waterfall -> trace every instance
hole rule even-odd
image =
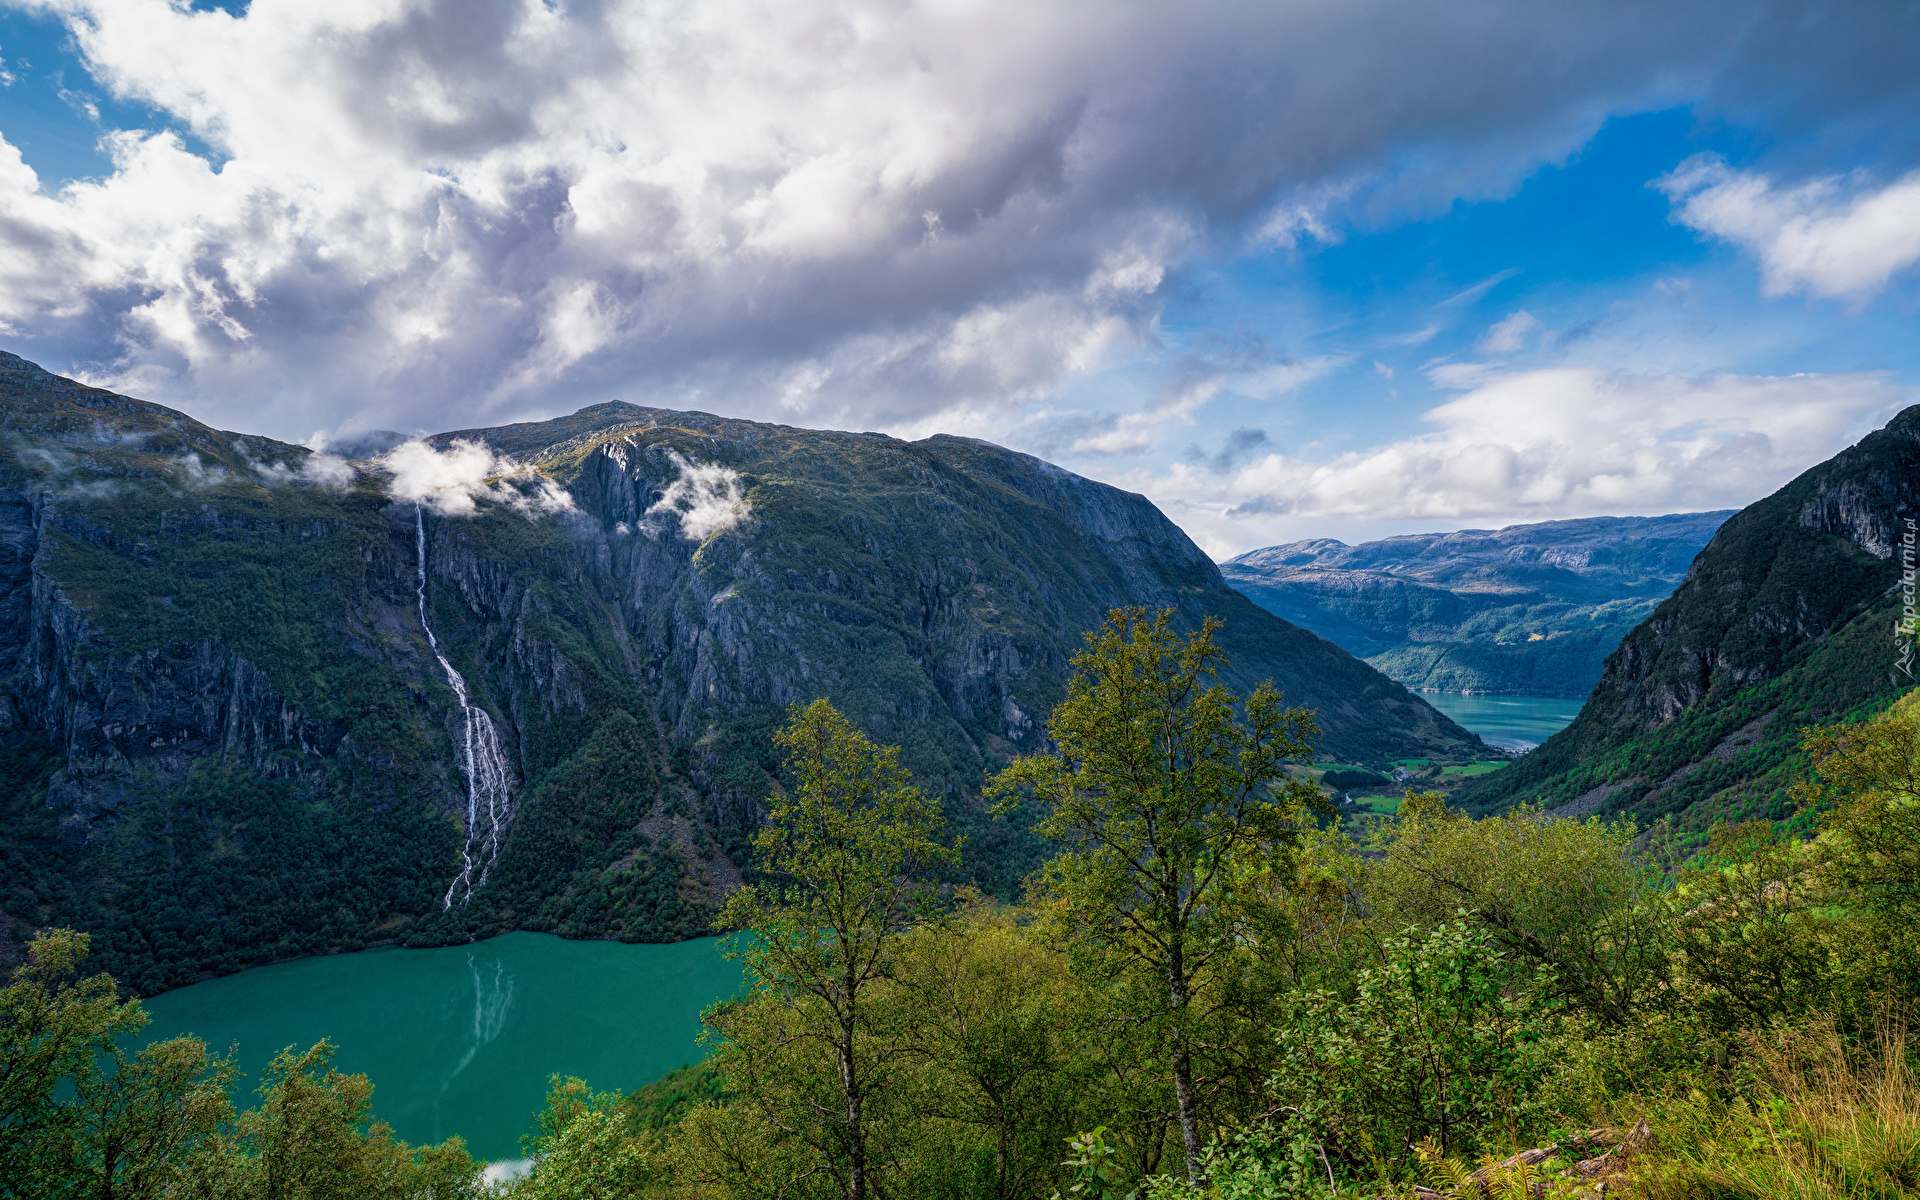
[[[428,618],[426,598],[427,564],[423,510],[416,504],[417,600],[420,623],[462,711],[464,730],[464,767],[468,787],[465,843],[462,850],[462,869],[450,884],[442,903],[448,909],[457,893],[464,905],[475,889],[483,886],[502,845],[513,814],[508,766],[496,727],[487,713],[471,703],[465,680],[442,653]]]

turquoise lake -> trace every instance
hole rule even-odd
[[[1469,695],[1422,691],[1416,695],[1493,746],[1505,749],[1531,749],[1571,722],[1583,704],[1581,700],[1555,698],[1497,695]]]
[[[700,1011],[739,990],[741,968],[721,956],[716,938],[655,946],[566,939],[521,931],[465,946],[423,950],[383,949],[276,964],[164,993],[143,1002],[154,1020],[141,1035],[146,1041],[194,1033],[218,1053],[237,1043],[242,1080],[235,1101],[249,1107],[263,1068],[278,1051],[327,1039],[336,1044],[335,1068],[371,1077],[374,1114],[410,1143],[434,1142],[458,1133],[478,1159],[520,1158],[520,1144],[554,1074],[579,1076],[598,1089],[632,1090],[704,1055],[697,1042]]]

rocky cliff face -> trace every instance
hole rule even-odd
[[[518,465],[470,487],[465,504],[399,502],[392,464],[330,462],[298,447],[211,430],[174,411],[77,385],[0,355],[0,713],[8,886],[0,910],[14,927],[66,920],[94,930],[108,965],[147,990],[258,960],[397,938],[429,943],[515,925],[589,936],[672,937],[695,933],[725,888],[776,769],[767,736],[787,705],[826,695],[902,756],[969,832],[974,871],[988,886],[1011,887],[1033,859],[1028,835],[984,820],[973,800],[983,776],[1014,752],[1039,746],[1082,632],[1119,604],[1174,607],[1187,623],[1217,615],[1239,687],[1270,677],[1322,715],[1327,755],[1349,761],[1472,756],[1478,742],[1362,662],[1249,604],[1149,502],[988,444],[943,436],[912,444],[609,403],[553,422],[442,434],[432,446],[480,445]],[[471,783],[485,767],[512,802],[498,813]],[[488,878],[465,905],[444,902],[450,878]]]
[[[1903,411],[1888,426],[1724,522],[1673,594],[1625,637],[1576,721],[1514,767],[1473,786],[1465,801],[1480,808],[1531,798],[1580,811],[1632,811],[1645,815],[1683,815],[1690,824],[1728,815],[1783,815],[1798,728],[1882,706],[1914,681],[1902,668],[1904,641],[1893,632],[1900,610],[1901,539],[1920,515],[1920,406]]]
[[[1236,557],[1221,567],[1227,580],[1270,611],[1330,639],[1409,687],[1448,691],[1509,692],[1573,697],[1586,695],[1599,677],[1604,661],[1628,631],[1672,591],[1728,511],[1647,518],[1592,518],[1386,539],[1354,546],[1324,539],[1265,548]]]

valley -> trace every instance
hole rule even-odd
[[[1322,538],[1242,553],[1222,564],[1222,575],[1259,605],[1359,656],[1395,680],[1420,692],[1513,694],[1584,700],[1620,640],[1674,590],[1729,511],[1649,517],[1598,517],[1441,534],[1400,536],[1353,546]]]
[[[131,1100],[190,1123],[241,1107],[240,1071],[262,1107],[194,1127],[175,1159],[206,1178],[246,1178],[276,1161],[267,1112],[334,1156],[304,1168],[410,1180],[453,1197],[601,1195],[617,1166],[624,1197],[751,1196],[771,1177],[799,1190],[844,1151],[846,1095],[872,1100],[862,1125],[894,1179],[1020,1195],[1122,1152],[1134,1177],[1163,1179],[1183,1153],[1237,1187],[1285,1168],[1244,1095],[1289,1103],[1288,1135],[1332,1147],[1303,1176],[1355,1196],[1370,1174],[1410,1179],[1439,1117],[1396,1109],[1389,1092],[1434,1070],[1526,1097],[1534,1136],[1600,1102],[1582,1056],[1626,1063],[1617,1030],[1679,1024],[1685,1046],[1724,1045],[1761,1021],[1854,1021],[1916,977],[1903,938],[1914,797],[1867,752],[1920,738],[1897,616],[1920,479],[1920,407],[1735,515],[1605,518],[1371,543],[1274,546],[1218,567],[1146,500],[981,441],[827,433],[614,403],[539,423],[449,432],[352,460],[235,433],[6,360],[0,551],[0,950],[19,964],[8,1004],[119,1004],[46,1112],[122,1102],[90,1073],[111,1061]],[[1516,1146],[1512,1109],[1471,1099],[1443,1102],[1459,1148]],[[1663,1078],[1720,1087],[1685,1051],[1660,1050]],[[1471,1058],[1474,1044],[1549,1045],[1552,1057]],[[1601,1161],[1646,1153],[1629,1135],[1596,1135]],[[1463,1022],[1473,1036],[1424,1044],[1426,1022]],[[1790,943],[1751,943],[1758,919],[1794,930]],[[22,1154],[68,1154],[51,1124]],[[1166,959],[1174,927],[1208,951]],[[702,935],[742,930],[734,962]],[[1409,692],[1390,672],[1462,688]],[[1600,662],[1589,697],[1566,696]]]
[[[1492,812],[1522,801],[1565,815],[1627,815],[1642,822],[1671,818],[1692,844],[1702,844],[1715,823],[1747,819],[1785,821],[1797,818],[1790,787],[1806,770],[1803,729],[1875,713],[1912,684],[1908,635],[1901,630],[1902,546],[1920,512],[1920,410],[1911,407],[1849,449],[1728,519],[1694,562],[1681,586],[1623,639],[1575,721],[1506,771],[1475,783],[1459,799],[1472,812]]]

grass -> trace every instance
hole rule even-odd
[[[1874,1045],[1864,1051],[1846,1044],[1831,1028],[1751,1034],[1747,1046],[1753,1083],[1729,1099],[1709,1098],[1698,1092],[1657,1105],[1646,1116],[1657,1137],[1657,1150],[1635,1169],[1617,1194],[1642,1200],[1886,1200],[1920,1194],[1920,1084],[1910,1060],[1905,1025],[1889,1022]]]
[[[1394,795],[1370,795],[1353,797],[1353,806],[1371,813],[1382,815],[1396,814],[1404,797],[1398,793]]]
[[[1483,775],[1502,769],[1510,763],[1504,762],[1478,762],[1461,765],[1449,765],[1442,768],[1442,777],[1467,777]]]

